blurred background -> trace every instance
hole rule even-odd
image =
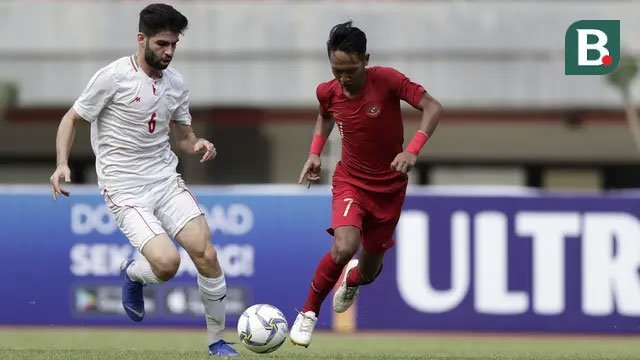
[[[637,333],[640,313],[640,226],[637,190],[640,186],[640,137],[635,103],[640,94],[634,56],[640,53],[639,1],[492,1],[488,0],[396,1],[219,1],[171,1],[189,20],[189,27],[180,42],[172,66],[182,73],[190,89],[195,133],[214,142],[219,155],[212,164],[201,165],[196,158],[181,157],[179,169],[204,206],[233,294],[229,321],[251,303],[268,302],[280,307],[292,319],[303,300],[317,260],[329,249],[330,239],[323,231],[330,221],[330,177],[340,156],[340,138],[335,131],[324,151],[322,184],[307,191],[295,184],[307,155],[318,107],[314,88],[332,77],[325,46],[331,26],[350,19],[367,34],[371,65],[393,66],[427,89],[446,109],[435,134],[423,150],[410,177],[411,186],[397,234],[398,246],[390,252],[380,282],[364,289],[356,310],[335,319],[327,306],[319,326],[347,332],[358,328],[479,331],[532,331],[586,333]],[[94,161],[87,124],[78,125],[70,160],[74,195],[53,205],[47,185],[55,164],[55,135],[58,123],[97,69],[135,52],[138,14],[148,1],[0,1],[0,184],[2,262],[23,268],[17,259],[36,259],[33,271],[16,270],[16,279],[51,271],[55,278],[46,294],[38,287],[5,299],[10,306],[0,308],[0,324],[128,324],[119,306],[118,262],[133,253],[96,192]],[[565,32],[573,22],[584,19],[620,20],[622,59],[614,76],[569,76],[564,73]],[[193,271],[186,258],[177,281],[149,292],[149,325],[201,325]],[[404,106],[405,139],[410,139],[418,125],[419,111]],[[15,286],[12,275],[2,275],[0,286]],[[289,285],[269,280],[287,273]],[[24,319],[16,309],[30,310],[35,316]]]
[[[175,3],[191,22],[179,44],[173,65],[184,76],[191,89],[191,101],[197,133],[214,140],[220,155],[212,166],[201,167],[196,159],[183,159],[181,169],[191,184],[294,183],[305,160],[317,112],[316,85],[332,78],[325,45],[331,26],[350,19],[367,33],[371,64],[395,67],[423,86],[444,105],[446,111],[437,131],[412,174],[412,183],[424,185],[510,185],[549,188],[596,190],[640,186],[639,154],[625,120],[622,94],[602,76],[564,76],[564,34],[570,24],[579,19],[621,19],[622,51],[633,56],[640,46],[634,35],[640,26],[633,14],[639,5],[632,1],[448,1],[184,1]],[[98,68],[135,51],[138,13],[146,1],[5,1],[0,3],[0,25],[3,34],[18,34],[0,38],[0,80],[14,93],[0,124],[0,183],[46,183],[54,165],[56,125]],[[80,126],[71,158],[75,183],[96,183],[87,126]],[[341,154],[337,137],[325,153],[329,173]],[[415,131],[419,113],[406,108],[406,139]],[[631,83],[632,96],[638,93],[638,83]]]

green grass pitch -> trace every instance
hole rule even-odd
[[[317,332],[309,349],[294,346],[288,341],[276,352],[264,355],[254,354],[247,350],[240,344],[234,346],[242,352],[242,359],[405,359],[599,359],[640,359],[640,338],[629,336],[620,337],[576,336],[536,336],[518,335],[512,336],[495,334],[487,335],[460,334],[408,333],[369,333],[339,334],[327,332]],[[114,329],[49,327],[25,328],[0,327],[0,360],[30,359],[67,360],[109,359],[144,360],[166,359],[179,360],[213,359],[206,352],[204,330],[121,328]],[[234,332],[229,332],[225,338],[229,341],[238,339]]]

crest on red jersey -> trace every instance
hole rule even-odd
[[[373,104],[369,104],[366,111],[367,116],[372,117],[377,117],[380,113],[380,109],[377,105]]]

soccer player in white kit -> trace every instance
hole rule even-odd
[[[185,153],[202,155],[201,162],[213,159],[217,153],[212,143],[195,135],[191,125],[191,116],[189,110],[189,93],[180,74],[168,66],[172,60],[179,37],[188,25],[187,18],[171,6],[163,4],[151,4],[140,12],[136,54],[119,59],[97,71],[73,106],[62,118],[56,137],[57,167],[50,179],[54,201],[59,194],[68,196],[69,192],[60,186],[60,180],[70,181],[68,158],[77,121],[83,119],[91,124],[91,144],[96,157],[96,167],[99,189],[121,230],[137,250],[144,256],[143,260],[127,260],[121,267],[124,282],[122,294],[124,310],[133,321],[141,321],[145,315],[142,286],[166,282],[176,274],[180,263],[180,256],[171,238],[186,250],[198,270],[197,281],[204,306],[210,355],[235,356],[239,354],[221,337],[225,326],[225,307],[226,285],[224,276],[211,241],[211,232],[196,200],[176,170],[178,159],[170,148],[169,133],[174,134],[178,147]]]

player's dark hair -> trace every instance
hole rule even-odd
[[[139,32],[143,33],[146,37],[151,37],[163,31],[170,31],[177,34],[182,34],[184,30],[188,27],[188,19],[173,7],[167,4],[150,4],[141,10],[139,20]]]
[[[352,26],[352,21],[347,22],[336,25],[331,29],[327,43],[327,49],[328,55],[336,51],[342,51],[348,53],[355,53],[363,56],[366,52],[366,43],[367,41],[365,33],[357,27]]]

